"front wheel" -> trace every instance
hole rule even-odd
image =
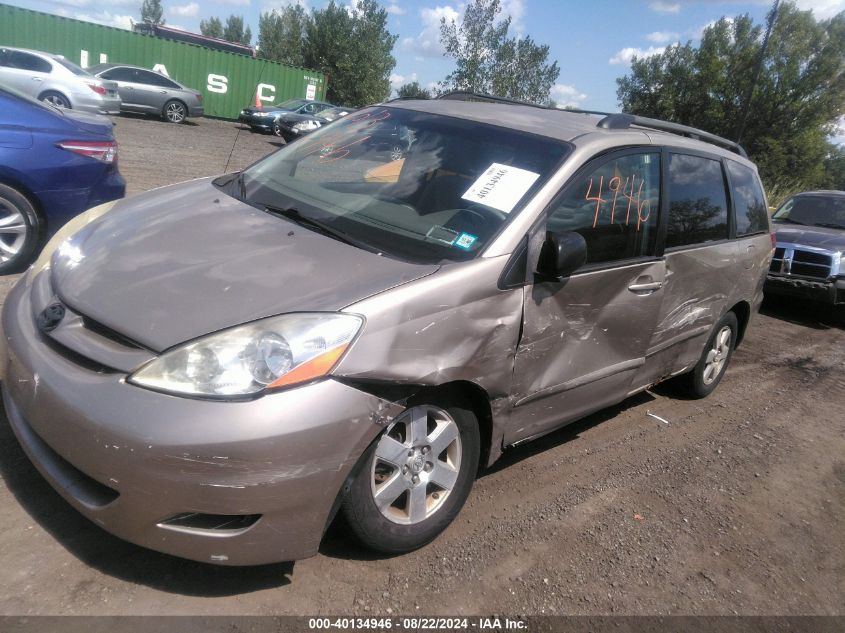
[[[716,387],[724,375],[731,358],[736,343],[738,328],[738,322],[734,312],[728,312],[717,324],[703,351],[699,361],[693,370],[682,377],[685,381],[686,391],[695,398],[703,398],[710,394]]]
[[[394,419],[377,441],[362,456],[358,471],[343,501],[343,512],[355,536],[367,547],[385,553],[395,554],[414,550],[430,542],[448,526],[461,509],[471,489],[478,467],[480,439],[477,417],[467,405],[457,398],[444,398],[437,401],[411,406]]]
[[[169,122],[178,124],[183,122],[187,116],[187,108],[182,102],[175,100],[171,100],[166,103],[163,112],[164,116]]]

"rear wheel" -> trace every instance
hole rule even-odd
[[[692,397],[703,398],[710,394],[716,387],[721,380],[729,364],[737,338],[738,326],[736,315],[732,312],[728,312],[717,324],[703,351],[699,361],[693,371],[681,377],[684,382],[685,389]]]
[[[36,254],[43,224],[31,202],[20,192],[6,185],[0,184],[0,275],[19,271],[28,265]]]
[[[43,102],[49,103],[58,107],[67,109],[71,109],[71,105],[68,99],[60,93],[53,91],[48,91],[39,96],[39,100]]]
[[[187,109],[184,103],[177,100],[171,100],[166,103],[163,110],[163,115],[165,119],[172,123],[178,124],[183,122],[187,116]]]
[[[445,397],[438,400],[411,406],[394,420],[362,457],[358,472],[343,501],[343,512],[355,536],[368,548],[387,553],[402,553],[418,548],[430,542],[448,526],[463,506],[472,486],[478,467],[480,440],[477,417],[459,398]]]

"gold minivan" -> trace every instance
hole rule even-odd
[[[325,529],[339,510],[356,537],[371,548],[394,554],[423,546],[445,529],[466,501],[479,466],[489,466],[506,450],[673,377],[695,396],[704,397],[717,386],[758,305],[773,249],[765,197],[755,168],[738,145],[696,129],[623,114],[593,116],[459,93],[428,101],[398,100],[360,110],[285,146],[242,172],[165,187],[93,209],[63,230],[6,299],[2,315],[2,396],[12,428],[34,464],[69,503],[106,530],[135,543],[190,559],[241,566],[315,555]],[[398,157],[373,140],[403,129],[408,145]]]

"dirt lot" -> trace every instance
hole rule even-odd
[[[219,568],[154,553],[115,539],[76,513],[43,481],[25,457],[4,420],[0,420],[0,614],[475,614],[845,614],[845,316],[797,305],[766,303],[718,390],[705,401],[680,400],[665,386],[511,452],[494,468],[479,477],[467,505],[454,524],[431,546],[401,557],[378,559],[350,543],[341,525],[332,527],[317,558],[257,568]],[[132,193],[180,180],[222,172],[237,136],[229,168],[236,170],[275,148],[275,138],[238,130],[235,124],[204,120],[180,128],[155,121],[123,117],[117,123],[121,167]],[[647,415],[649,411],[665,419],[668,425]],[[0,282],[1,297],[11,280]]]

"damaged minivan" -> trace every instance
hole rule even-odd
[[[379,552],[402,553],[427,544],[449,525],[466,500],[479,468],[490,465],[506,450],[671,378],[699,398],[718,386],[760,300],[773,249],[766,202],[755,167],[739,146],[699,130],[639,117],[568,112],[459,93],[428,101],[400,100],[362,109],[276,152],[241,172],[169,186],[92,209],[66,226],[9,294],[2,313],[2,400],[14,433],[38,470],[71,505],[102,528],[135,544],[199,561],[239,566],[298,559],[316,554],[325,530],[339,512],[358,540]],[[399,157],[368,140],[398,127],[408,130],[409,146]]]

